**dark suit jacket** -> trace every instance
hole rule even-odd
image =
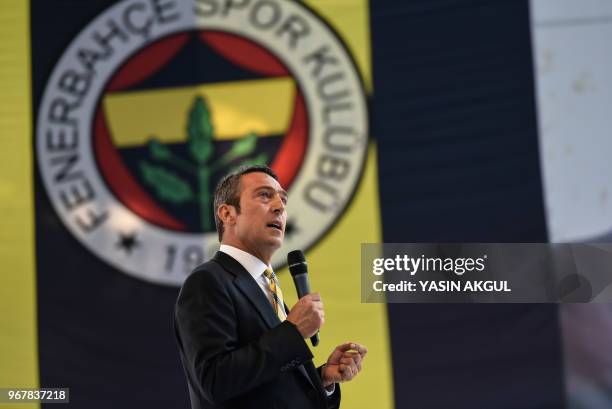
[[[187,278],[180,292],[175,309],[175,331],[181,358],[186,374],[193,409],[210,408],[266,408],[327,409],[338,408],[340,400],[339,384],[331,396],[327,397],[321,385],[319,370],[314,367],[310,350],[295,326],[288,321],[280,322],[270,302],[251,275],[232,257],[219,251],[211,260],[201,265]]]

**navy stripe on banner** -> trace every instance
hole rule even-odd
[[[547,237],[543,205],[534,96],[528,2],[513,0],[500,1],[422,0],[405,2],[371,1],[372,42],[375,98],[373,113],[373,132],[377,140],[384,242],[547,242]],[[397,408],[557,408],[563,406],[562,366],[556,305],[421,305],[389,304],[389,317]]]

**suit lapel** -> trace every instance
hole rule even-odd
[[[248,271],[237,261],[230,256],[222,252],[217,252],[213,259],[219,263],[227,271],[235,275],[234,282],[239,289],[252,304],[263,319],[269,329],[278,325],[280,321],[270,302],[264,294],[259,286]]]

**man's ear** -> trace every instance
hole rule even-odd
[[[217,215],[224,225],[231,225],[235,224],[236,216],[236,210],[234,206],[227,204],[223,204],[218,207],[217,211]]]

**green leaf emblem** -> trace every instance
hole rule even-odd
[[[188,134],[189,152],[198,164],[204,165],[213,153],[213,127],[211,121],[211,115],[204,99],[199,95],[195,100],[192,108],[189,114],[188,124],[187,128]]]
[[[194,198],[194,194],[188,183],[183,180],[173,172],[159,166],[152,165],[145,161],[140,161],[140,168],[145,181],[154,188],[159,198],[177,204],[181,204]]]

